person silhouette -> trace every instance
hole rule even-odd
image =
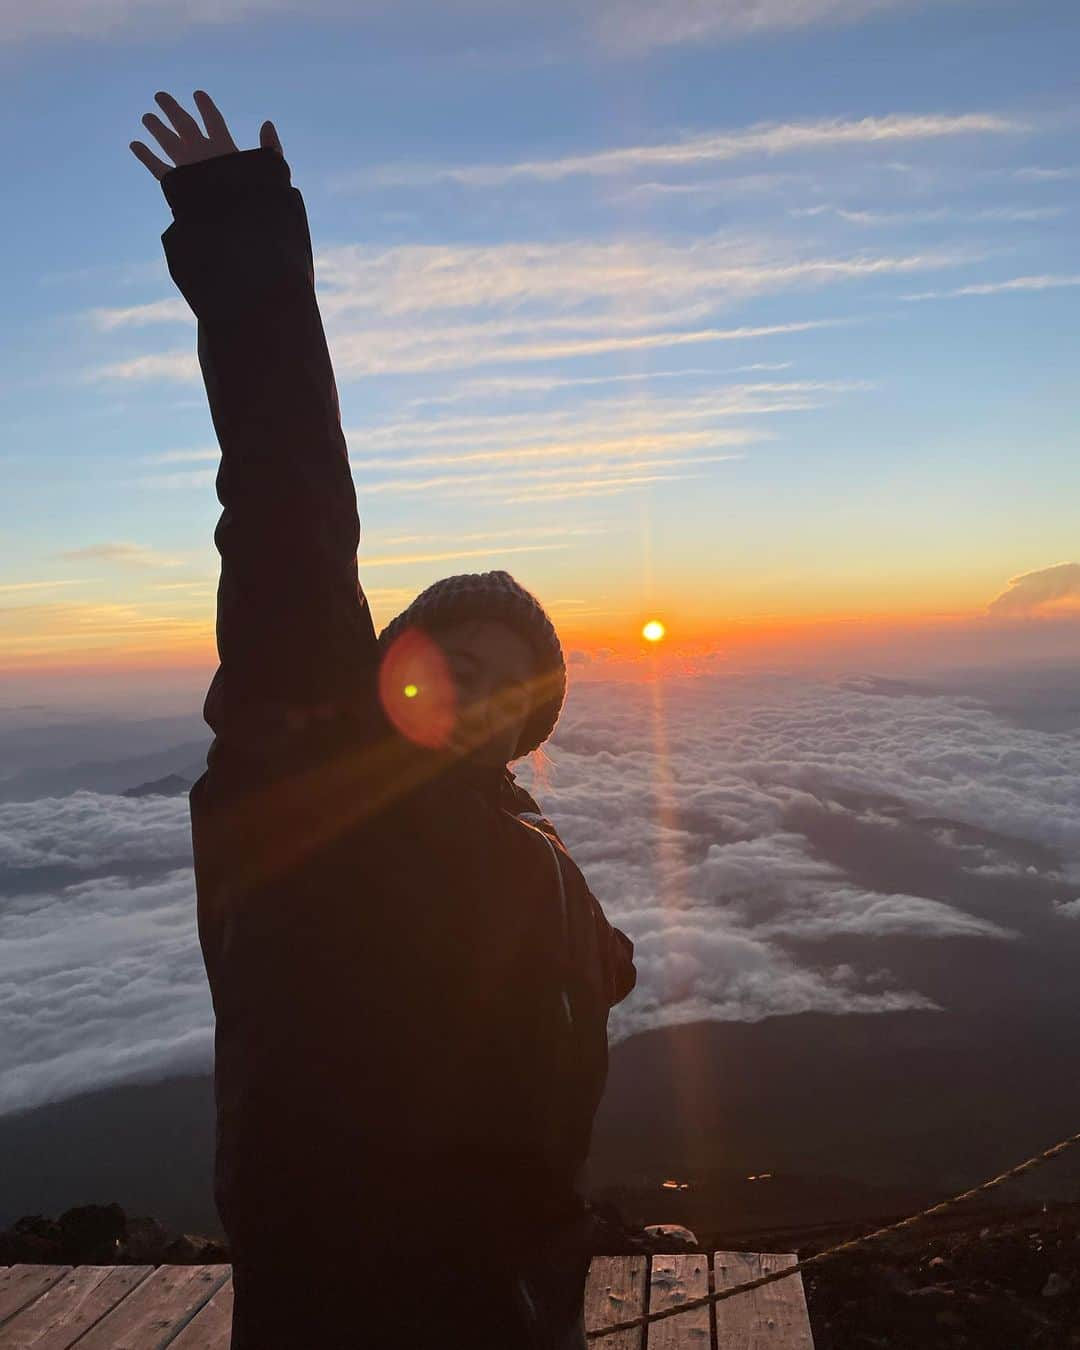
[[[608,922],[555,828],[508,766],[551,735],[566,696],[566,668],[557,634],[539,601],[504,570],[449,577],[428,588],[378,635],[357,574],[359,515],[316,291],[307,215],[272,123],[263,123],[257,148],[239,151],[216,104],[201,90],[193,98],[202,123],[165,92],[142,121],[166,158],[137,141],[130,148],[159,181],[175,218],[162,236],[170,274],[198,319],[198,355],[220,448],[216,667],[203,710],[215,738],[190,796],[199,935],[215,1010],[216,1198],[234,1266],[233,1350],[353,1346],[558,1350],[584,1344],[581,1309],[588,1262],[588,1208],[580,1183],[607,1070],[607,1013],[635,984],[631,942]]]

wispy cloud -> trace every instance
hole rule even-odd
[[[682,242],[649,237],[554,242],[509,242],[487,245],[406,245],[385,249],[348,245],[323,250],[317,257],[321,304],[338,374],[342,379],[570,360],[795,334],[851,321],[827,318],[721,325],[723,313],[758,296],[852,284],[886,276],[937,271],[981,258],[968,246],[897,251],[863,250],[847,255],[813,255],[796,242],[770,239],[755,235],[718,234]],[[90,376],[100,381],[196,380],[199,368],[193,352],[174,350],[130,357],[100,366]],[[157,313],[165,306],[155,303],[142,309]]]
[[[477,503],[516,502],[543,497],[600,496],[688,476],[672,469],[726,462],[740,457],[735,455],[696,454],[636,460],[620,464],[585,463],[503,470],[496,475],[451,473],[418,478],[409,476],[367,481],[362,464],[355,469],[361,497],[389,494],[402,495],[438,493],[441,498],[465,497]]]
[[[513,242],[488,246],[403,246],[385,250],[348,246],[323,251],[318,257],[321,297],[336,364],[345,377],[566,360],[794,334],[834,325],[838,320],[822,318],[723,326],[716,321],[723,312],[756,296],[859,282],[878,277],[944,269],[974,259],[969,247],[898,252],[863,251],[849,256],[811,256],[789,242],[727,234],[676,242],[648,237],[599,241]]]
[[[981,134],[1015,133],[1027,129],[1019,119],[989,112],[974,112],[959,114],[897,114],[848,120],[836,118],[802,122],[760,123],[732,131],[706,133],[654,145],[636,145],[548,159],[533,159],[501,164],[473,164],[443,167],[387,166],[374,174],[375,182],[404,185],[448,181],[474,187],[496,186],[519,180],[555,181],[578,175],[608,175],[693,167],[752,156],[761,157]],[[371,175],[353,175],[336,180],[339,187],[371,182]]]
[[[180,463],[216,462],[220,457],[220,450],[217,446],[188,449],[180,449],[161,452],[149,455],[144,458],[144,462],[161,464]]]
[[[758,34],[829,24],[856,23],[889,11],[927,7],[931,0],[734,0],[665,0],[661,5],[652,0],[607,0],[595,12],[594,29],[604,45],[616,53],[632,54],[657,47],[736,40]]]
[[[557,539],[568,545],[570,541],[585,537],[591,537],[610,532],[610,525],[598,521],[590,524],[535,526],[520,526],[511,530],[466,531],[452,530],[386,535],[378,532],[373,539],[382,547],[399,547],[405,545],[432,545],[439,542],[472,545],[483,543],[486,548],[502,551],[504,546],[512,546],[524,539]],[[365,531],[363,544],[373,541],[372,532]]]
[[[510,242],[493,245],[406,245],[380,250],[354,244],[321,251],[316,258],[323,311],[333,323],[359,313],[385,320],[424,314],[503,309],[511,311],[489,322],[485,336],[504,339],[524,329],[537,334],[555,329],[583,334],[644,326],[662,313],[668,323],[692,322],[722,302],[838,281],[867,279],[879,274],[941,269],[971,259],[973,250],[967,246],[886,253],[861,252],[845,256],[809,256],[787,240],[769,240],[759,231],[740,237],[729,232],[677,242],[646,236],[595,241]],[[515,312],[530,304],[550,307],[540,311]]]
[[[460,369],[477,366],[510,364],[672,348],[692,345],[741,341],[807,332],[851,323],[848,319],[824,318],[792,322],[719,328],[712,327],[671,331],[647,331],[626,337],[503,342],[481,335],[484,326],[463,327],[450,331],[431,328],[390,332],[367,329],[337,335],[332,344],[336,367],[341,378]],[[92,375],[99,380],[195,382],[199,374],[196,358],[181,351],[135,358],[98,368]],[[524,320],[516,327],[525,334],[530,326]]]
[[[577,453],[627,436],[626,449],[630,454],[643,441],[655,444],[659,438],[732,418],[765,416],[812,409],[828,398],[869,389],[868,382],[847,380],[815,381],[794,380],[718,385],[703,392],[656,395],[627,399],[594,399],[584,407],[534,409],[504,413],[482,413],[406,418],[350,427],[346,433],[354,455],[384,449],[465,447],[470,453],[480,447],[491,447],[500,452],[511,447],[525,447],[534,455],[560,457],[567,445]],[[715,443],[743,444],[759,437],[742,427],[712,426],[706,433]]]
[[[150,589],[165,591],[182,591],[197,592],[212,591],[216,586],[216,581],[212,576],[197,580],[171,581],[154,581],[147,583]]]
[[[668,471],[685,463],[714,464],[741,458],[738,454],[644,456],[548,466],[539,461],[516,468],[500,467],[496,473],[490,464],[468,456],[427,457],[369,461],[353,452],[353,464],[363,516],[363,501],[370,497],[390,495],[406,497],[438,492],[439,499],[464,498],[478,505],[525,500],[527,496],[601,496],[677,476]],[[214,471],[195,471],[144,479],[145,484],[156,489],[205,489],[213,483]],[[485,472],[463,473],[459,469],[470,464]],[[490,554],[493,550],[488,547],[476,550],[476,557]],[[379,477],[389,468],[397,471],[391,478]],[[395,556],[386,563],[411,560]],[[667,448],[662,444],[653,446],[653,452]],[[429,470],[420,477],[414,471],[419,469]],[[445,471],[432,475],[431,468],[439,468]],[[715,440],[702,437],[701,445]]]
[[[603,439],[582,439],[566,442],[541,442],[505,449],[471,450],[417,454],[406,457],[376,457],[354,452],[353,463],[365,471],[409,468],[413,467],[502,466],[517,463],[580,459],[585,454],[603,459],[631,460],[713,444],[744,444],[757,438],[749,432],[727,432],[698,431],[648,434],[629,438]]]
[[[561,550],[568,547],[567,543],[543,543],[520,545],[513,545],[502,543],[466,549],[365,556],[361,557],[362,567],[368,568],[400,566],[469,559],[499,557],[506,555]]]
[[[658,475],[739,457],[745,448],[770,437],[768,429],[740,424],[742,419],[763,419],[817,408],[829,401],[873,388],[865,381],[771,380],[718,385],[703,392],[668,388],[663,395],[596,398],[584,405],[546,406],[510,412],[476,412],[395,418],[346,428],[352,466],[364,496],[431,492],[507,501],[530,495],[601,495],[659,479]],[[154,476],[144,481],[154,486],[203,487],[213,480],[213,469]]]
[[[1080,274],[1065,275],[1043,274],[1017,277],[993,282],[971,284],[956,288],[907,294],[901,298],[910,301],[918,301],[967,296],[978,296],[1012,292],[1039,291],[1080,285]]]
[[[1037,182],[1050,182],[1074,180],[1080,178],[1080,166],[1024,166],[1010,171],[1013,177],[1022,181]]]
[[[767,172],[738,174],[725,173],[718,177],[677,181],[652,179],[626,184],[616,189],[612,199],[619,202],[652,197],[663,199],[682,198],[701,198],[710,203],[717,198],[725,199],[766,196],[797,188],[813,188],[817,176],[807,170]]]
[[[164,299],[134,306],[110,308],[97,308],[89,312],[89,318],[101,331],[110,331],[121,328],[180,322],[194,326],[194,318],[186,302],[180,299]]]
[[[154,0],[35,0],[34,4],[6,3],[0,8],[0,42],[11,43],[41,38],[92,39],[132,33],[146,35],[170,33],[208,24],[218,25],[253,17],[302,8],[295,0],[221,0],[211,6],[198,0],[182,0],[175,4]]]
[[[831,204],[818,204],[814,206],[791,208],[789,214],[798,218],[832,216],[852,224],[871,226],[897,226],[944,223],[954,221],[973,223],[1031,223],[1057,218],[1065,214],[1066,208],[1061,206],[1027,207],[1010,206],[967,210],[951,206],[903,211],[856,210]]]
[[[150,353],[105,365],[89,372],[89,379],[131,381],[158,380],[187,382],[196,380],[199,375],[198,362],[193,351],[182,350],[159,353]]]
[[[680,460],[662,462],[654,467],[646,464],[612,473],[604,466],[597,466],[595,477],[570,478],[553,476],[545,480],[524,480],[519,483],[494,483],[482,493],[490,504],[499,506],[528,505],[546,501],[594,500],[599,503],[609,498],[640,492],[658,485],[708,479],[710,470],[694,466],[720,464],[738,460],[741,456],[714,455],[690,457]]]
[[[558,481],[546,484],[529,484],[503,492],[495,492],[491,496],[508,504],[521,504],[545,500],[554,501],[587,498],[598,499],[643,489],[658,484],[701,478],[702,474],[658,472],[650,474],[631,474],[618,477],[601,477],[573,482]],[[711,457],[713,462],[736,457]]]
[[[559,6],[568,45],[587,42],[603,55],[626,58],[659,46],[732,41],[764,33],[823,25],[855,24],[890,11],[928,6],[936,0],[734,0],[609,0],[568,0]],[[33,5],[5,4],[0,11],[0,43],[48,38],[87,39],[124,36],[159,37],[209,25],[218,26],[288,13],[319,15],[342,21],[369,19],[391,11],[411,17],[410,33],[423,28],[432,0],[354,0],[348,5],[339,0],[220,0],[212,5],[196,0],[165,4],[160,0],[37,0]],[[443,7],[454,12],[468,42],[476,41],[493,12],[517,12],[526,23],[535,11],[529,0],[443,0]]]
[[[0,669],[13,669],[22,664],[61,655],[66,659],[80,653],[100,653],[113,659],[121,652],[143,651],[160,654],[178,645],[194,642],[208,643],[212,636],[212,617],[209,610],[199,618],[133,603],[41,603],[0,608]]]
[[[792,362],[758,362],[714,371],[706,367],[690,367],[672,370],[617,372],[591,376],[567,376],[556,374],[530,374],[478,377],[463,381],[454,389],[443,392],[421,395],[408,401],[411,408],[518,397],[574,389],[594,388],[614,385],[629,384],[639,388],[672,379],[695,379],[751,371],[779,371],[791,368]]]
[[[8,595],[53,589],[59,587],[88,584],[89,579],[79,578],[64,578],[66,579],[43,580],[0,584],[0,594]]]
[[[508,342],[477,341],[471,348],[447,340],[448,335],[429,331],[426,345],[422,338],[401,336],[396,349],[378,340],[380,335],[367,332],[338,338],[333,347],[340,369],[354,376],[396,372],[420,372],[539,361],[549,361],[748,340],[801,333],[836,326],[850,321],[838,319],[819,319],[794,322],[721,328],[711,327],[671,331],[648,331],[625,337]]]
[[[154,549],[129,542],[108,542],[59,552],[56,556],[67,561],[77,561],[92,560],[114,562],[148,568],[174,567],[183,565],[184,560],[159,553]]]

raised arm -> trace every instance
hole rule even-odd
[[[170,273],[198,319],[198,354],[222,455],[216,486],[223,509],[214,537],[222,559],[217,614],[219,664],[206,704],[207,721],[224,738],[263,734],[269,720],[303,721],[312,710],[352,695],[377,661],[374,627],[356,572],[359,524],[331,363],[315,295],[311,244],[302,197],[290,184],[290,173],[272,124],[264,123],[258,149],[238,151],[221,115],[206,94],[194,95],[206,131],[169,95],[156,96],[173,129],[151,113],[142,121],[174,164],[167,164],[139,142],[130,148],[159,180],[176,219],[162,236]]]

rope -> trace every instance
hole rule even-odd
[[[587,1338],[591,1340],[609,1336],[621,1331],[635,1329],[689,1311],[708,1306],[800,1273],[807,1268],[843,1252],[850,1251],[893,1233],[910,1228],[927,1218],[943,1212],[972,1197],[984,1193],[1053,1159],[1080,1142],[1080,1133],[1076,1133],[1042,1152],[977,1186],[931,1206],[919,1213],[861,1236],[838,1244],[781,1270],[774,1271],[734,1286],[689,1300],[679,1305],[587,1331]]]

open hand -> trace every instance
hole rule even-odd
[[[155,100],[173,125],[171,129],[154,113],[146,113],[140,120],[172,162],[163,161],[142,141],[132,141],[129,146],[136,157],[159,180],[174,167],[238,152],[224,118],[208,94],[197,90],[192,97],[205,125],[205,133],[195,118],[172,96],[164,92],[156,93]],[[259,139],[260,147],[283,153],[280,141],[272,122],[266,120],[261,126]]]

